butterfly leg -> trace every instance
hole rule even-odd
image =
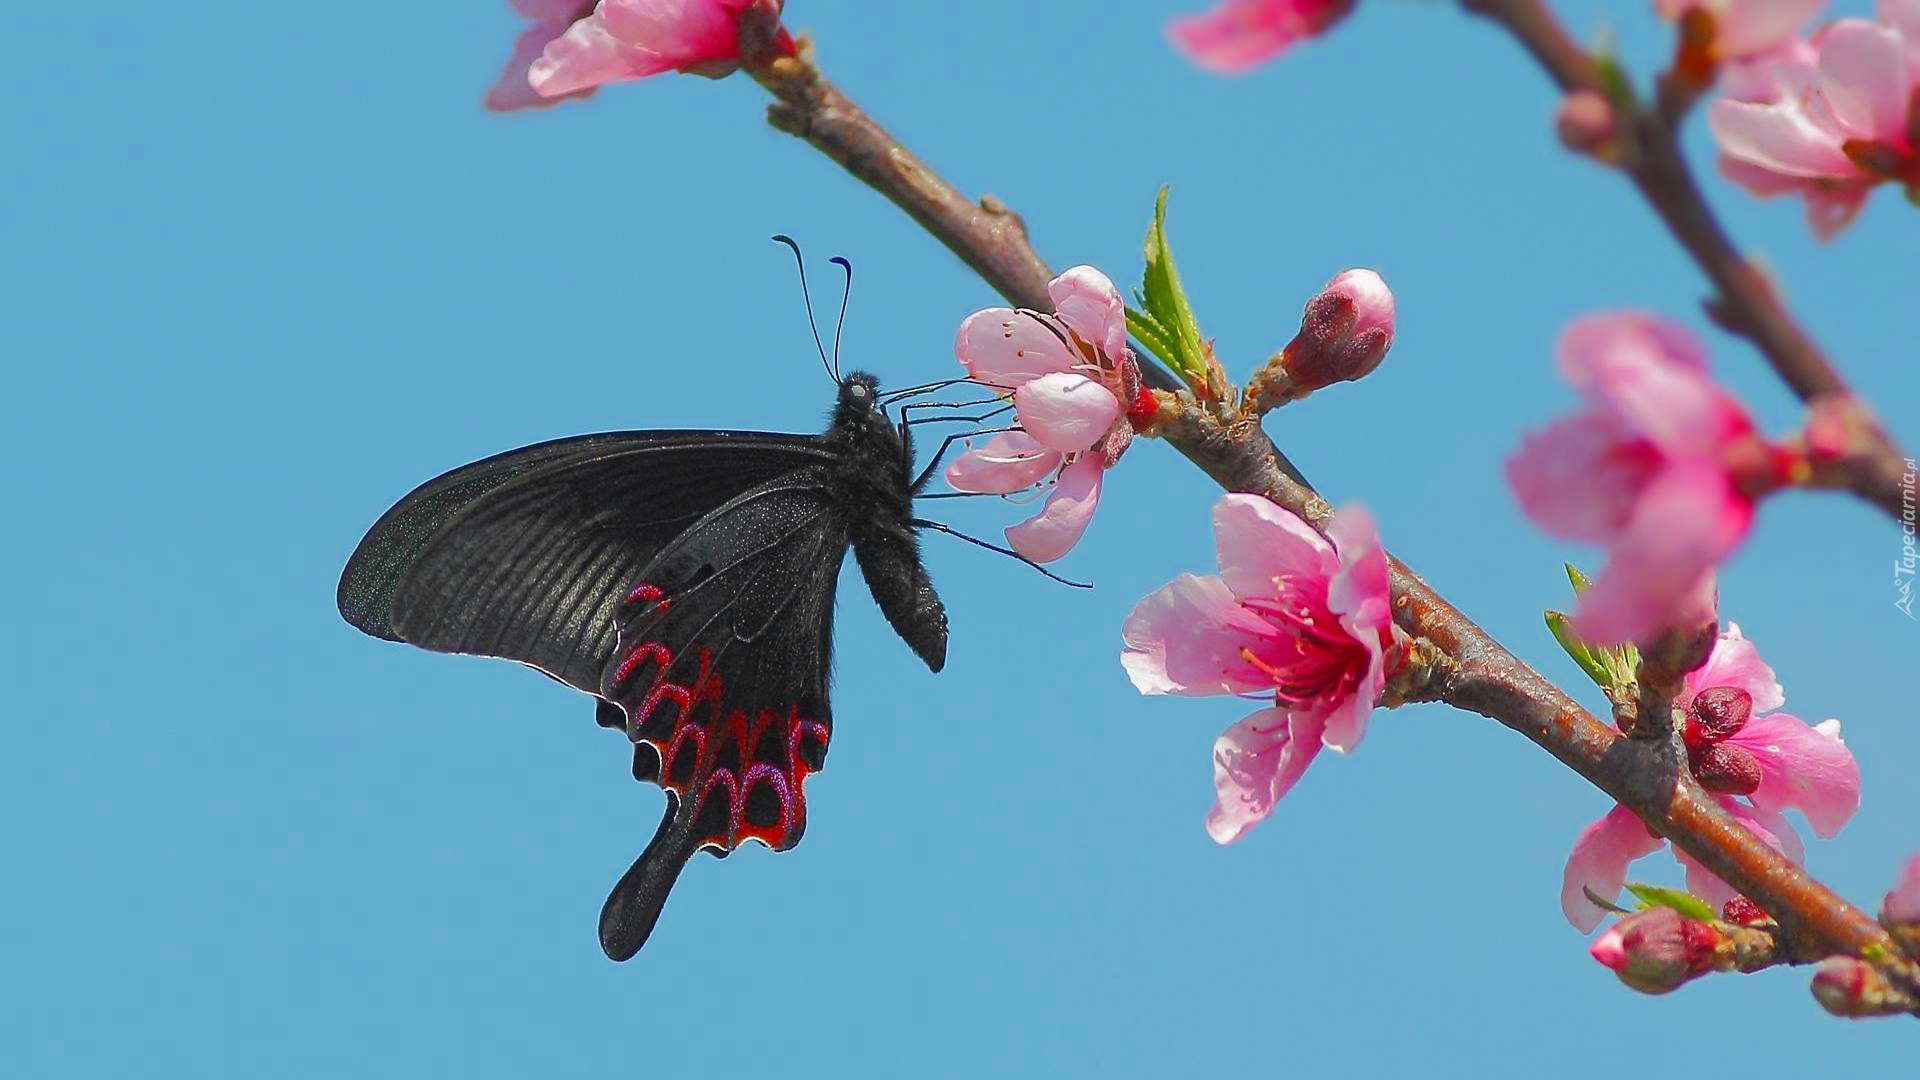
[[[1004,427],[951,435],[945,438],[926,466],[914,480],[909,489],[916,494],[929,482],[946,454],[955,442],[983,435],[989,435],[1019,430],[1015,427]]]

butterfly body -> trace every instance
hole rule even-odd
[[[677,874],[696,850],[723,856],[748,839],[782,851],[798,843],[805,826],[804,780],[822,767],[832,726],[828,694],[835,581],[849,547],[888,622],[934,672],[944,666],[946,615],[921,561],[913,519],[912,438],[878,409],[876,380],[856,372],[842,380],[830,428],[817,437],[728,432],[634,432],[587,436],[524,448],[455,470],[418,488],[377,521],[346,566],[338,596],[343,617],[367,633],[437,650],[517,659],[598,698],[597,720],[625,731],[634,744],[633,776],[667,791],[666,813],[652,841],[612,892],[602,913],[600,937],[608,956],[626,960],[646,942]]]

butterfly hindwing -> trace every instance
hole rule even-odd
[[[849,523],[825,467],[809,467],[757,486],[720,506],[663,548],[621,595],[615,608],[619,642],[603,671],[599,694],[624,709],[629,736],[636,742],[634,775],[668,791],[668,810],[652,842],[609,897],[600,922],[603,948],[617,960],[631,956],[643,944],[682,865],[699,849],[724,855],[749,839],[783,851],[798,842],[805,826],[804,779],[823,765],[831,726],[828,679],[835,581],[849,543]]]
[[[382,569],[356,576],[359,552],[342,581],[342,594],[369,595],[361,609],[376,612],[383,587],[387,594],[385,635],[431,650],[502,657],[526,662],[583,691],[597,692],[603,663],[615,645],[612,611],[624,588],[663,546],[718,505],[747,488],[823,460],[818,437],[696,432],[629,434],[628,441],[587,446],[576,453],[558,453],[486,487],[444,518],[424,541],[410,539],[418,526],[404,511],[475,485],[459,470],[426,486],[387,515],[398,520],[394,530],[373,529],[360,549],[382,551],[384,559],[363,564]],[[403,570],[388,576],[385,567],[410,544],[417,548]]]

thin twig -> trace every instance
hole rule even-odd
[[[1680,148],[1674,122],[1685,109],[1644,108],[1632,101],[1616,101],[1621,167],[1718,292],[1709,309],[1720,324],[1750,341],[1797,396],[1810,403],[1823,398],[1847,398],[1866,411],[1809,335],[1786,308],[1763,268],[1741,255],[1712,213]],[[1503,26],[1534,57],[1563,91],[1607,91],[1594,57],[1573,40],[1553,13],[1539,0],[1459,0],[1462,8]],[[1860,441],[1837,467],[1837,484],[1901,520],[1904,456],[1879,424],[1869,418],[1858,432]]]

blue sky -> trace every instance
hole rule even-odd
[[[1662,1001],[1629,995],[1589,959],[1555,903],[1566,847],[1607,802],[1528,743],[1488,721],[1432,706],[1379,714],[1360,753],[1319,763],[1276,816],[1231,849],[1206,840],[1210,744],[1243,703],[1138,698],[1116,664],[1119,623],[1136,600],[1180,571],[1210,568],[1209,485],[1165,447],[1139,443],[1112,478],[1093,534],[1059,569],[1098,585],[1077,593],[967,545],[930,538],[927,561],[953,616],[948,669],[932,677],[891,634],[851,573],[841,593],[834,745],[799,849],[694,862],[640,959],[611,965],[593,939],[600,901],[656,824],[660,793],[632,783],[620,737],[593,727],[587,700],[512,664],[430,654],[358,636],[333,611],[336,574],[368,523],[419,480],[504,448],[576,432],[660,425],[816,430],[829,404],[779,231],[858,267],[844,354],[896,386],[953,375],[952,330],[994,296],[894,209],[761,120],[764,95],[745,79],[664,78],[535,115],[487,116],[478,101],[518,28],[505,5],[7,5],[0,96],[12,163],[0,175],[0,353],[7,361],[7,752],[0,768],[8,863],[0,1035],[22,1076],[930,1075],[1480,1074],[1612,1077],[1624,1066],[1861,1074],[1920,1047],[1910,1025],[1835,1023],[1808,1000],[1804,972],[1706,980]],[[1559,562],[1594,553],[1545,540],[1518,516],[1498,471],[1520,432],[1572,404],[1549,363],[1555,334],[1579,313],[1632,306],[1676,317],[1706,334],[1716,371],[1778,432],[1797,409],[1752,351],[1699,317],[1700,279],[1622,180],[1556,148],[1547,84],[1513,44],[1444,4],[1370,4],[1329,39],[1241,80],[1202,75],[1161,42],[1174,3],[898,5],[792,0],[790,25],[815,32],[824,70],[958,185],[1011,203],[1055,266],[1087,261],[1129,281],[1157,187],[1172,184],[1171,231],[1192,298],[1235,374],[1290,337],[1305,297],[1343,267],[1376,267],[1398,293],[1399,341],[1379,373],[1271,417],[1267,426],[1335,502],[1366,501],[1394,550],[1511,646],[1572,687],[1538,611],[1565,603]],[[1723,606],[1777,667],[1796,715],[1840,718],[1865,775],[1864,807],[1839,840],[1811,844],[1812,869],[1869,906],[1920,842],[1914,685],[1920,628],[1891,607],[1895,527],[1838,496],[1778,499],[1722,577]],[[1833,244],[1813,243],[1794,204],[1754,202],[1709,173],[1708,196],[1905,445],[1918,447],[1911,264],[1920,215],[1887,191]],[[1560,5],[1582,35],[1610,26],[1642,71],[1666,40],[1641,1]],[[989,536],[1019,511],[987,501],[935,504],[956,524]]]

